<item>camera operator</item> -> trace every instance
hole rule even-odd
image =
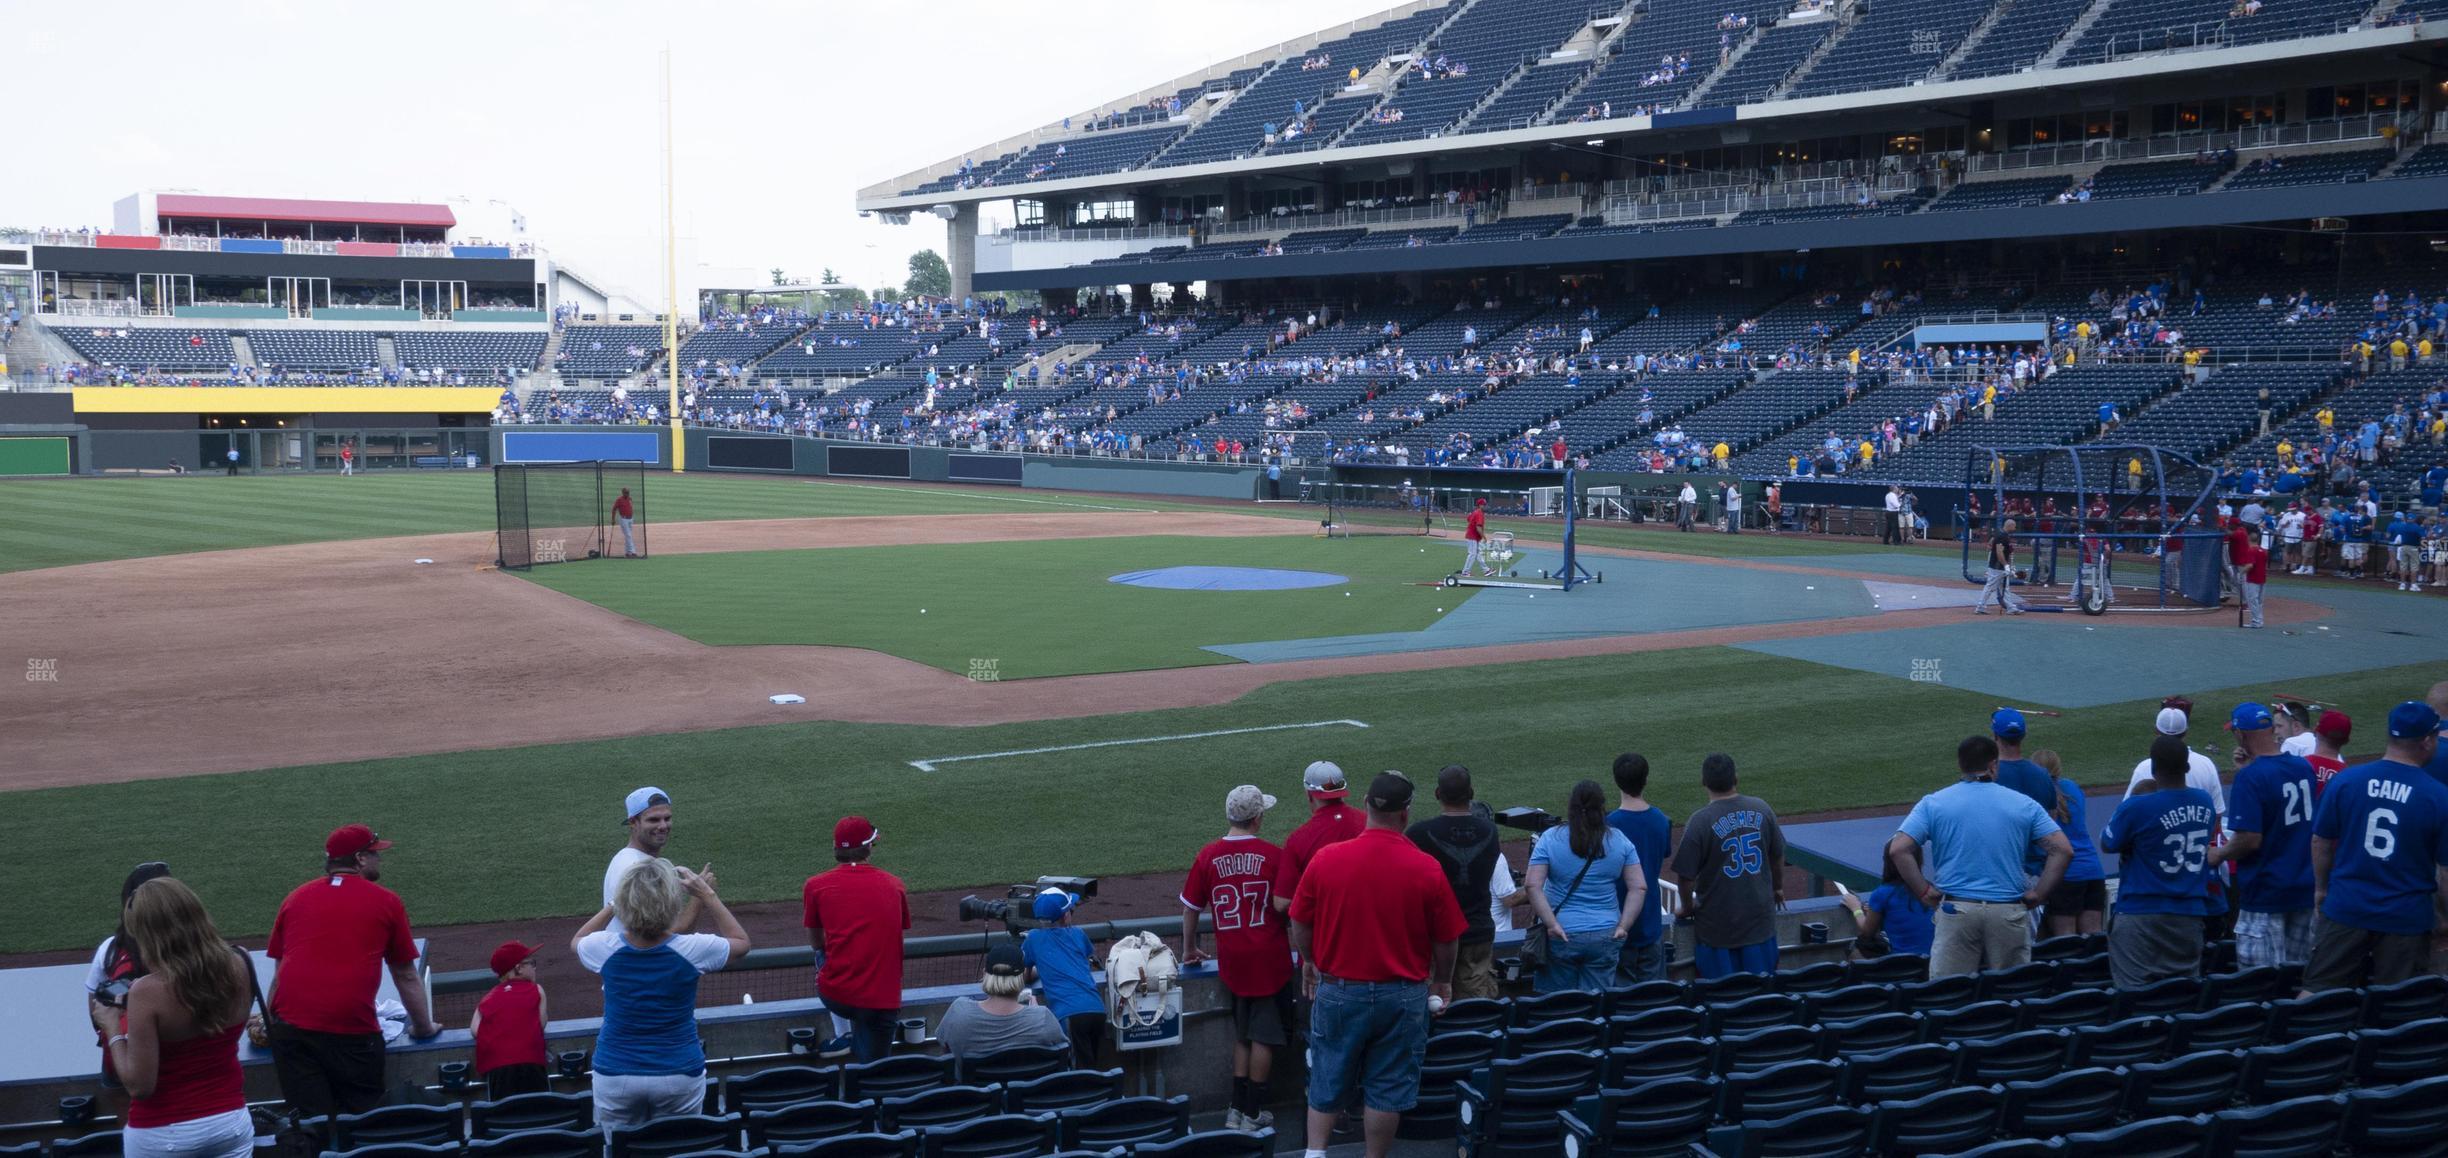
[[[89,998],[123,1010],[134,981],[149,972],[128,933],[126,912],[138,887],[148,881],[171,875],[167,863],[155,861],[137,865],[126,878],[122,890],[122,915],[113,934],[100,943],[86,976],[84,987]],[[99,1078],[105,1093],[99,1111],[117,1117],[124,1109],[124,1085],[114,1066],[108,1049],[104,1048]],[[97,1045],[102,1045],[107,1036],[97,1031]]]

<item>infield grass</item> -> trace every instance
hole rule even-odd
[[[1471,595],[1471,590],[1425,586],[1462,561],[1455,548],[1411,538],[1359,538],[1321,558],[1318,541],[1304,537],[1146,536],[674,555],[611,566],[542,567],[524,574],[541,585],[710,645],[796,644],[866,648],[962,674],[989,670],[1002,679],[1185,667],[1238,662],[1205,646],[1424,629]],[[1174,566],[1266,568],[1318,572],[1323,561],[1347,581],[1314,588],[1252,591],[1155,589],[1110,582],[1116,574]]]
[[[396,842],[385,873],[420,924],[569,917],[595,908],[603,863],[621,841],[616,802],[640,783],[668,788],[679,807],[672,857],[717,866],[726,897],[746,902],[795,898],[806,875],[830,865],[824,839],[835,817],[857,811],[884,831],[879,860],[919,889],[998,884],[1050,873],[1116,874],[1181,869],[1189,853],[1222,830],[1221,800],[1231,785],[1256,781],[1287,800],[1264,830],[1279,840],[1299,819],[1298,773],[1311,759],[1333,759],[1356,776],[1397,767],[1424,781],[1447,761],[1471,765],[1490,804],[1559,807],[1575,779],[1605,779],[1615,753],[1637,749],[1652,759],[1654,800],[1679,819],[1703,801],[1696,774],[1702,755],[1722,747],[1737,758],[1745,787],[1787,813],[1903,804],[1951,780],[1954,744],[1986,725],[1993,697],[1722,648],[1336,678],[1272,686],[1220,707],[969,728],[810,723],[10,793],[12,838],[0,845],[0,952],[89,946],[113,925],[115,888],[131,864],[160,857],[200,890],[226,934],[260,938],[285,891],[317,871],[322,836],[337,823],[363,820]],[[2121,783],[2149,742],[2153,698],[2033,719],[2032,744],[2058,750],[2070,775],[2088,784]],[[2336,703],[2368,722],[2438,677],[2424,664],[2293,682],[2292,691]],[[1257,733],[969,761],[922,773],[909,760],[1343,718],[1371,726]],[[2268,688],[2189,689],[2208,720]],[[2224,764],[2224,734],[2204,726],[2194,734]]]

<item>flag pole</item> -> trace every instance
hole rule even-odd
[[[678,312],[676,254],[673,134],[672,53],[667,43],[661,54],[662,76],[663,146],[663,227],[666,303],[664,314],[664,345],[667,368],[667,412],[671,433],[673,473],[684,473],[686,456],[679,383]]]

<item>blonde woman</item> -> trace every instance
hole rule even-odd
[[[705,1061],[694,1016],[699,977],[738,960],[749,950],[750,938],[716,894],[711,879],[655,858],[634,864],[616,883],[610,904],[584,923],[570,943],[582,966],[603,977],[603,1015],[593,1062],[594,1121],[606,1128],[632,1127],[658,1117],[697,1114],[703,1104]],[[693,898],[718,931],[713,934],[675,934],[672,929]],[[606,927],[617,916],[619,932]]]
[[[253,1153],[254,1132],[245,1099],[236,1046],[245,1026],[252,990],[249,962],[222,939],[196,894],[175,878],[161,877],[141,883],[130,896],[123,928],[150,972],[132,983],[124,1011],[96,999],[89,1008],[96,1028],[106,1035],[106,1052],[131,1098],[122,1140],[125,1158],[245,1158]]]

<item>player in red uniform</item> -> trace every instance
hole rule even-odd
[[[1482,568],[1482,574],[1494,574],[1493,567],[1483,566],[1482,550],[1485,528],[1485,516],[1486,498],[1476,499],[1473,509],[1466,519],[1465,537],[1466,541],[1466,556],[1462,572],[1467,575],[1474,567]]]
[[[1276,898],[1290,895],[1277,884],[1288,872],[1287,853],[1258,835],[1265,814],[1278,800],[1250,784],[1230,791],[1224,804],[1230,831],[1199,850],[1183,887],[1183,964],[1193,964],[1208,957],[1200,948],[1199,914],[1211,912],[1215,924],[1217,969],[1229,996],[1235,1034],[1233,1049],[1233,1099],[1225,1120],[1226,1128],[1252,1132],[1272,1126],[1273,1116],[1267,1109],[1273,1052],[1287,1045],[1293,1018],[1293,965],[1286,919],[1277,911]]]

